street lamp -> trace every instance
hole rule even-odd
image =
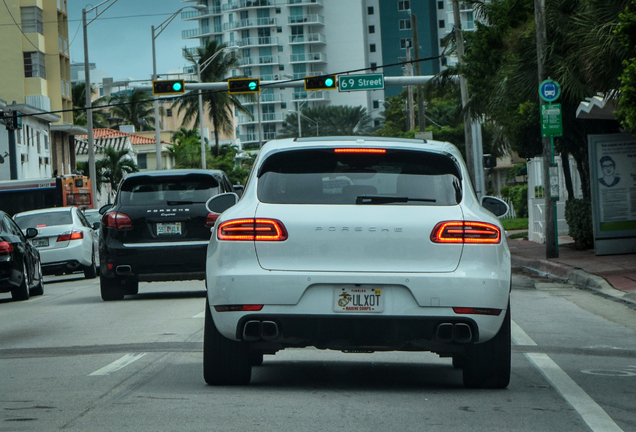
[[[287,110],[291,113],[297,113],[298,117],[298,119],[299,137],[301,137],[301,126],[300,117],[302,117],[316,124],[316,133],[318,137],[319,135],[319,123],[316,121],[306,116],[299,111],[289,110]]]
[[[91,191],[93,206],[95,206],[97,195],[97,188],[96,190],[97,180],[94,146],[92,109],[90,73],[88,51],[87,27],[91,23],[96,20],[99,16],[113,5],[118,0],[105,0],[97,5],[88,9],[82,9],[83,32],[84,52],[85,85],[86,101],[87,138],[89,161],[89,176],[91,180]],[[96,12],[95,17],[88,23],[86,14],[94,11]],[[98,8],[109,2],[113,2],[109,5],[99,12]]]
[[[204,129],[203,124],[203,108],[202,91],[200,88],[198,91],[198,105],[199,113],[200,131],[201,153],[202,165],[202,169],[207,169],[206,156],[206,151],[205,144],[203,136]],[[222,53],[227,50],[234,49],[238,49],[238,46],[232,46],[230,47],[225,47],[219,50],[215,53],[202,64],[197,61],[197,74],[198,82],[201,83],[201,73],[211,64],[214,59]]]
[[[185,6],[178,10],[158,26],[151,26],[152,38],[153,75],[152,78],[153,81],[157,80],[158,76],[157,74],[156,59],[155,39],[159,36],[181,11],[188,8],[192,8],[198,10],[203,10],[208,9],[203,5],[199,4],[197,5]],[[161,149],[162,151],[160,132],[161,132],[159,114],[159,106],[158,99],[155,95],[154,100],[155,130],[156,146],[157,170],[162,170]]]

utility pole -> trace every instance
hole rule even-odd
[[[419,61],[419,46],[417,22],[417,18],[416,14],[411,14],[411,23],[413,38],[415,76],[421,76],[421,66]],[[418,122],[420,132],[424,132],[426,128],[426,108],[427,104],[424,100],[424,93],[422,85],[417,85],[416,89],[419,121]]]
[[[412,85],[407,85],[407,104],[408,118],[407,131],[414,129],[415,118],[414,111],[414,100],[413,89]],[[413,66],[411,62],[411,46],[407,46],[406,50],[406,57],[407,65],[406,63],[407,76],[412,77],[413,75]]]
[[[474,157],[472,134],[472,120],[469,112],[466,112],[464,118],[465,147],[467,167],[473,185],[476,185],[475,169],[473,161]],[[454,20],[454,30],[457,49],[458,64],[461,68],[464,62],[464,48],[458,0],[452,0],[452,5]],[[469,100],[467,84],[466,78],[460,72],[459,76],[462,106],[465,110]]]
[[[556,202],[552,197],[550,191],[550,166],[553,162],[552,147],[552,143],[550,137],[544,137],[542,140],[542,149],[543,167],[542,178],[544,198],[544,229],[546,252],[546,259],[558,257],[557,241],[556,210]],[[547,40],[544,13],[545,5],[544,0],[534,0],[537,47],[537,58],[538,80],[539,86],[547,77],[543,66],[543,62]],[[541,104],[547,103],[542,100]]]

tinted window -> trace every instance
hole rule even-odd
[[[213,177],[208,175],[190,174],[192,175],[163,177],[141,176],[127,179],[121,186],[118,199],[122,205],[133,206],[144,206],[157,204],[204,203],[211,197],[220,193],[218,181]]]
[[[301,150],[278,153],[271,156],[265,161],[259,173],[258,197],[260,201],[270,203],[309,204],[355,204],[360,196],[402,197],[421,200],[389,203],[403,205],[430,205],[445,206],[458,204],[461,200],[460,173],[455,163],[449,156],[418,151],[388,150],[381,154],[353,153],[337,153],[332,150]]]
[[[47,226],[66,225],[73,223],[70,211],[66,212],[45,212],[29,215],[17,216],[13,217],[15,221],[22,230],[26,230],[26,228],[33,227],[35,228]]]

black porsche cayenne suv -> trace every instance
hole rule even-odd
[[[205,205],[208,199],[220,193],[234,192],[234,188],[226,174],[220,170],[183,169],[140,172],[128,175],[120,184],[114,204],[110,207],[105,206],[99,211],[104,214],[101,221],[100,246],[100,292],[103,300],[120,300],[127,294],[138,294],[139,281],[204,280],[205,274],[206,252],[213,226],[219,215],[208,211]]]

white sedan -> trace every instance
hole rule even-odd
[[[206,278],[208,292],[204,336],[204,378],[208,384],[247,384],[250,380],[252,366],[261,363],[263,356],[288,347],[314,347],[348,352],[399,351],[431,351],[453,359],[453,365],[463,369],[464,386],[472,388],[505,388],[509,384],[511,348],[509,297],[511,285],[510,253],[498,217],[509,210],[504,202],[490,196],[477,200],[460,152],[451,143],[369,137],[320,137],[270,141],[262,147],[239,202],[234,194],[223,194],[208,200],[208,210],[221,214],[208,248]]]
[[[29,241],[40,251],[43,274],[62,274],[83,271],[86,278],[96,278],[99,260],[98,235],[84,215],[77,207],[57,207],[24,212],[14,215],[13,219],[24,232],[28,228],[37,228],[39,235]]]

